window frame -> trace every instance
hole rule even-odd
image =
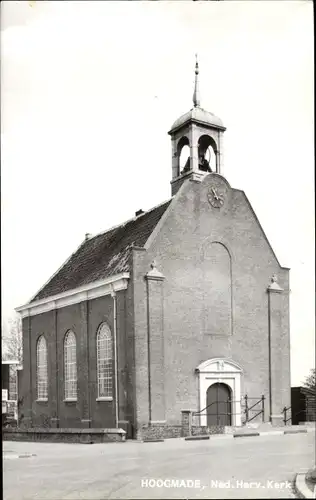
[[[47,342],[44,334],[42,334],[37,338],[36,349],[36,389],[37,401],[48,401],[48,351]],[[40,359],[40,355],[44,357],[44,359]],[[44,386],[44,391],[41,390]]]
[[[113,339],[111,330],[107,323],[103,322],[100,325],[97,331],[96,338],[96,362],[97,368],[96,372],[97,378],[97,401],[113,401],[113,391],[114,387],[113,380]],[[101,388],[102,386],[106,388],[102,392]],[[103,357],[101,357],[101,352],[104,351]],[[99,337],[104,334],[103,339]],[[103,341],[103,347],[101,344]],[[100,364],[103,363],[103,366]]]
[[[68,330],[65,335],[64,339],[63,348],[64,364],[63,362],[64,374],[64,402],[76,402],[78,399],[78,382],[77,359],[77,341],[76,336],[73,330]],[[69,343],[69,339],[71,339],[73,343]],[[71,348],[73,352],[69,352]]]

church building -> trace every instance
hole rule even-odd
[[[238,427],[251,420],[280,425],[283,420],[282,409],[290,404],[289,269],[281,266],[245,193],[230,186],[223,169],[223,141],[225,128],[220,118],[202,108],[199,99],[198,78],[199,68],[196,62],[193,108],[175,121],[168,133],[171,139],[171,198],[146,212],[138,211],[132,219],[95,236],[88,235],[76,250],[27,304],[16,309],[23,317],[23,369],[19,375],[20,428],[124,429],[133,438],[183,436],[183,417],[191,413],[191,423],[201,430],[224,426]],[[185,150],[189,156],[183,161]]]

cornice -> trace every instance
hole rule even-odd
[[[92,283],[43,299],[29,303],[15,309],[23,317],[38,315],[52,310],[61,308],[80,303],[84,301],[93,299],[112,294],[118,291],[126,289],[128,284],[129,273],[121,273],[104,280]]]
[[[186,127],[190,124],[196,124],[203,127],[207,129],[218,130],[222,132],[226,131],[226,127],[224,126],[213,124],[208,123],[198,119],[194,118],[191,117],[181,124],[180,125],[170,129],[168,132],[169,135],[173,135],[178,132],[182,129]]]

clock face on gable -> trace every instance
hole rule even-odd
[[[227,184],[220,178],[216,176],[212,176],[212,181],[211,179],[210,185],[207,192],[207,198],[210,205],[214,208],[220,210],[225,204],[227,200],[228,190]]]

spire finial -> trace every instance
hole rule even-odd
[[[196,59],[195,70],[195,84],[193,97],[193,101],[194,107],[199,107],[200,105],[199,85],[198,78],[199,72],[198,57],[196,53],[195,55]]]

